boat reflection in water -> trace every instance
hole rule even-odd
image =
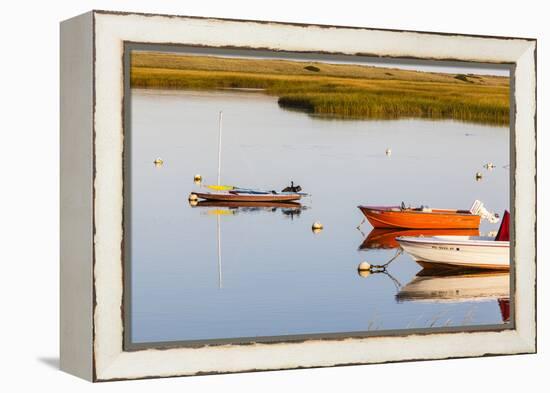
[[[221,290],[223,288],[222,267],[222,250],[221,227],[221,217],[235,215],[241,213],[274,212],[281,210],[283,215],[292,219],[296,216],[300,215],[301,211],[308,208],[296,202],[272,202],[266,201],[258,202],[236,201],[203,201],[189,200],[189,205],[193,208],[205,208],[204,213],[209,216],[216,216],[217,222],[217,251],[218,273],[218,285]]]
[[[499,306],[503,321],[504,322],[509,322],[510,320],[510,302],[509,297],[505,298],[499,298],[498,301]]]
[[[479,236],[479,229],[404,229],[382,228],[374,228],[366,237],[359,247],[359,250],[376,249],[391,249],[399,247],[399,243],[395,240],[396,237],[411,236],[433,236],[437,235],[442,236],[454,235],[459,236]]]
[[[510,318],[509,289],[510,285],[510,276],[508,272],[464,271],[449,270],[441,271],[430,269],[422,269],[414,279],[400,289],[396,296],[397,302],[405,302],[414,301],[446,303],[481,301],[497,301],[503,322],[508,322]]]
[[[248,202],[226,201],[200,201],[189,204],[195,208],[214,208],[207,210],[207,214],[219,214],[220,208],[228,214],[230,214],[264,212],[272,212],[281,211],[283,215],[292,218],[300,215],[302,211],[307,209],[308,207],[296,202]]]

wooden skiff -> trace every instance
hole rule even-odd
[[[407,208],[403,209],[396,206],[383,207],[377,206],[357,206],[374,228],[391,228],[414,229],[478,229],[480,224],[481,217],[466,210],[438,209],[413,209]]]
[[[195,195],[200,199],[211,201],[222,201],[245,202],[287,202],[301,200],[302,195],[294,193],[267,193],[263,194],[251,193],[232,193],[228,192],[204,193],[196,192]]]
[[[293,209],[302,209],[303,207],[300,203],[291,201],[291,202],[256,201],[254,202],[224,201],[208,200],[198,201],[194,207],[215,207],[240,208],[270,208]]]

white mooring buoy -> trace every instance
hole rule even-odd
[[[320,222],[317,221],[312,224],[312,230],[314,233],[318,233],[322,231],[324,227],[323,226]]]
[[[359,276],[363,277],[364,278],[368,277],[372,272],[371,271],[371,266],[368,262],[364,261],[359,264],[357,269],[358,271]]]
[[[371,267],[371,266],[368,262],[364,261],[358,265],[358,270],[361,271],[370,271]]]
[[[387,157],[391,156],[392,152],[393,151],[389,148],[387,148],[385,152],[386,156],[389,156]]]

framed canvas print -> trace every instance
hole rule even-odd
[[[536,352],[536,40],[523,38],[495,37],[161,15],[93,11],[61,23],[61,369],[92,381],[101,381],[497,355]]]

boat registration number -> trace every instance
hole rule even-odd
[[[431,246],[432,249],[443,250],[456,251],[460,251],[460,249],[459,247],[441,246]]]

